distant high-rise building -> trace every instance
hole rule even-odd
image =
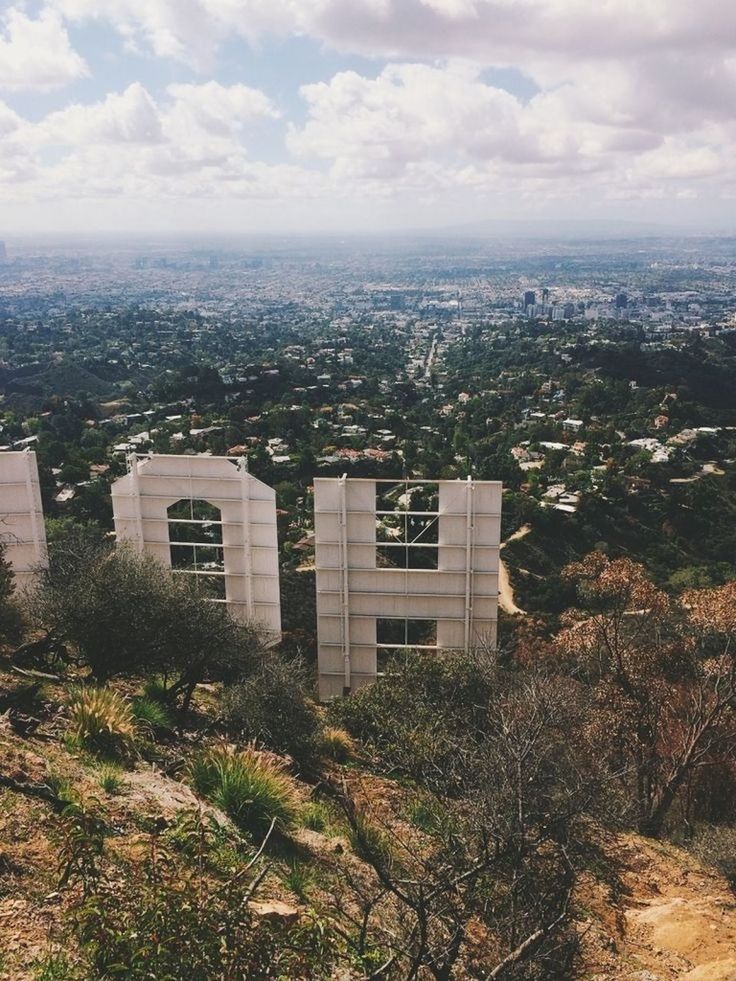
[[[549,296],[549,290],[548,288],[544,288],[542,292],[542,302],[543,306],[548,304]]]
[[[0,262],[7,262],[7,252],[6,247],[4,241],[0,241]]]
[[[536,302],[536,295],[534,291],[525,291],[523,298],[523,304],[525,309],[532,306],[535,306]]]
[[[628,306],[628,299],[627,294],[623,293],[618,293],[615,299],[615,305],[616,309],[626,309]]]

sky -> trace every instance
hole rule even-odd
[[[406,231],[497,219],[558,221],[602,219],[730,230],[736,219],[736,4],[726,0],[13,0],[0,0],[0,235],[78,232],[322,233]]]

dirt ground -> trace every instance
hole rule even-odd
[[[634,834],[608,839],[604,849],[618,871],[615,887],[589,880],[581,886],[581,905],[588,906],[589,915],[581,920],[580,927],[585,954],[583,976],[600,981],[627,979],[642,981],[669,981],[674,978],[689,981],[736,981],[736,897],[724,879],[714,871],[703,867],[688,852],[665,843],[651,842]]]

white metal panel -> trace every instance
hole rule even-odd
[[[422,483],[438,487],[438,569],[406,569],[376,566],[376,488],[386,482],[344,478],[315,479],[315,542],[320,690],[321,697],[330,698],[348,688],[356,688],[375,679],[377,670],[376,619],[384,618],[437,620],[437,647],[467,650],[481,644],[495,643],[497,611],[501,497],[502,488],[499,482],[455,481],[411,481],[406,489]]]
[[[169,507],[182,500],[204,500],[220,510],[226,601],[232,615],[240,621],[258,620],[275,642],[280,636],[281,624],[276,504],[274,490],[247,473],[242,461],[204,455],[151,455],[147,457],[132,456],[129,460],[129,473],[112,484],[112,495],[116,536],[118,541],[132,543],[167,565],[171,566]]]
[[[44,520],[36,453],[27,450],[19,452],[0,453],[0,540],[6,549],[6,556],[12,568],[19,587],[23,589],[32,588],[40,574],[48,565]]]

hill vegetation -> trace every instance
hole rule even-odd
[[[736,915],[728,890],[736,883],[734,784],[736,749],[735,585],[690,589],[674,596],[654,586],[641,565],[595,552],[563,571],[573,602],[553,634],[531,618],[519,618],[502,649],[468,656],[400,653],[375,685],[324,707],[315,704],[307,671],[292,657],[262,648],[257,631],[237,626],[218,606],[191,592],[148,559],[67,534],[53,543],[51,569],[36,594],[20,602],[6,566],[1,577],[0,746],[0,977],[47,979],[486,978],[645,977],[724,978],[732,968]],[[697,945],[675,926],[680,915],[710,930],[708,945]]]

